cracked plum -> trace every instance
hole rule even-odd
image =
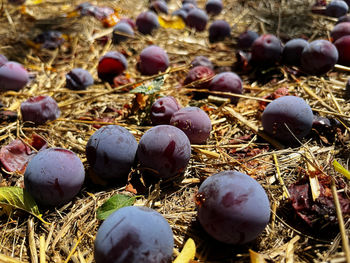
[[[93,85],[94,84],[94,80],[92,76],[87,70],[80,68],[75,68],[70,71],[70,72],[66,74],[66,88],[73,90],[84,90],[89,86]]]
[[[153,125],[160,125],[165,124],[169,125],[170,124],[170,120],[173,114],[181,108],[179,104],[175,98],[171,96],[167,96],[158,99],[152,104],[150,117]]]
[[[113,79],[117,76],[123,73],[127,68],[128,64],[126,59],[124,55],[117,51],[110,51],[100,58],[97,69],[98,73],[98,77],[103,81],[110,82],[108,83],[113,83]]]

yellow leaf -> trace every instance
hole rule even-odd
[[[0,187],[0,207],[3,207],[3,211],[8,214],[12,212],[13,209],[19,209],[27,212],[38,218],[38,219],[47,224],[49,224],[47,222],[42,219],[42,216],[36,203],[32,197],[25,189],[18,187]]]
[[[350,172],[346,169],[338,162],[335,159],[333,162],[333,165],[336,171],[341,174],[345,176],[349,181],[350,179]]]
[[[26,5],[34,5],[42,3],[42,0],[27,0],[26,3]]]
[[[253,263],[265,263],[266,261],[264,259],[263,255],[260,254],[250,249],[249,250],[250,258],[250,262]]]
[[[192,240],[194,239],[189,238],[186,242],[181,252],[173,262],[174,263],[188,263],[195,258],[196,250],[195,242]]]
[[[158,16],[158,20],[161,27],[166,28],[180,29],[184,29],[186,25],[185,24],[182,18],[178,16],[174,16],[170,18],[165,18],[161,16]]]

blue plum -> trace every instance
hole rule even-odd
[[[301,62],[301,55],[303,50],[309,43],[305,40],[300,38],[296,38],[291,40],[286,43],[283,49],[282,58],[282,62],[285,64],[290,65],[299,66]]]
[[[191,28],[193,28],[198,31],[204,31],[206,27],[208,20],[209,19],[206,13],[202,10],[198,8],[195,8],[190,11],[189,11],[187,16],[186,19],[186,24]]]
[[[325,11],[325,15],[338,18],[345,15],[348,12],[349,8],[346,2],[342,0],[332,0],[326,7]]]
[[[157,15],[153,12],[152,11],[148,11],[140,13],[136,19],[136,25],[139,32],[145,35],[149,34],[153,34],[151,33],[160,26],[159,24]]]
[[[164,217],[156,211],[150,208],[146,207],[127,206],[120,209],[110,215],[101,225],[98,230],[95,241],[94,256],[97,263],[104,263],[108,262],[119,263],[170,263],[171,261],[174,245],[173,234],[170,226]]]
[[[222,41],[226,38],[230,37],[231,35],[231,28],[229,24],[226,21],[222,20],[215,20],[209,27],[209,41],[212,43]]]
[[[221,12],[223,8],[223,4],[221,0],[208,0],[206,3],[205,8],[207,13],[211,15],[219,15]]]
[[[248,30],[244,31],[246,32],[241,33],[238,37],[237,41],[237,45],[239,49],[246,50],[250,49],[255,40],[259,37],[259,34],[254,31]]]
[[[85,177],[84,165],[76,154],[69,150],[61,148],[49,148],[38,152],[29,162],[24,175],[24,184],[25,188],[34,198],[38,203],[44,206],[53,206],[65,204],[78,194],[83,184]]]
[[[215,239],[224,243],[231,244],[243,244],[254,240],[265,228],[269,222],[270,214],[270,207],[268,197],[264,189],[256,180],[245,174],[236,171],[228,170],[212,175],[205,180],[200,187],[196,196],[198,208],[198,220],[206,232]]]
[[[87,160],[95,175],[105,180],[112,179],[120,180],[125,179],[130,171],[135,159],[137,147],[137,142],[133,135],[125,128],[117,125],[107,125],[98,130],[90,137],[86,147],[86,154]]]
[[[140,139],[137,151],[137,158],[141,169],[144,169],[145,173],[157,178],[171,178],[184,172],[190,159],[191,153],[191,147],[189,139],[183,131],[176,127],[168,125],[158,125],[148,130]]]

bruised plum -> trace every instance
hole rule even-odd
[[[180,109],[180,106],[175,98],[171,96],[168,96],[157,99],[152,105],[151,108],[151,115],[150,113],[151,120],[153,125],[170,124],[170,120],[173,114]]]
[[[174,244],[173,235],[170,225],[163,216],[156,211],[148,207],[128,206],[120,209],[110,215],[102,224],[98,230],[95,241],[94,255],[97,263],[105,263],[109,262],[118,263],[170,263],[171,261]]]
[[[140,164],[141,169],[145,170],[146,174],[150,174],[157,178],[168,178],[173,177],[184,172],[188,164],[191,154],[191,147],[189,139],[183,131],[176,127],[168,125],[158,125],[148,130],[140,139],[137,151],[137,158]]]
[[[198,216],[198,220],[206,232],[215,239],[222,242],[230,244],[243,244],[254,240],[265,228],[269,222],[270,214],[270,207],[268,197],[265,191],[262,187],[256,180],[245,174],[235,171],[228,170],[212,175],[205,180],[200,187],[197,194]]]

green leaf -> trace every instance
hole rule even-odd
[[[101,206],[97,209],[97,218],[101,220],[105,220],[109,215],[121,208],[124,207],[133,205],[137,197],[138,196],[135,196],[131,197],[126,195],[120,194],[116,194],[110,198]]]
[[[165,77],[161,76],[157,78],[156,78],[150,82],[143,84],[130,91],[130,93],[141,93],[147,95],[153,94],[160,91],[160,90],[164,83],[164,78]]]
[[[36,217],[40,220],[45,223],[48,223],[42,219],[42,216],[37,205],[35,201],[32,197],[25,189],[18,187],[0,187],[0,206],[3,207],[4,211],[8,213],[9,214],[12,210],[13,209],[19,209],[31,214]]]

